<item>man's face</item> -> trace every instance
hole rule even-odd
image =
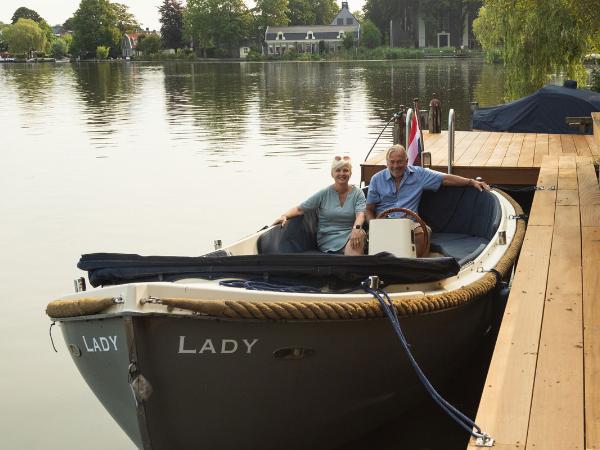
[[[400,179],[403,175],[407,165],[407,159],[406,155],[402,152],[394,151],[389,154],[387,161],[387,166],[391,173],[394,178]]]

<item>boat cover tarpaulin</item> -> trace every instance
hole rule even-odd
[[[493,107],[481,108],[475,111],[473,117],[473,129],[488,131],[505,131],[518,132],[574,134],[579,132],[577,128],[570,127],[565,121],[566,117],[590,117],[592,112],[600,112],[600,93],[582,89],[575,89],[553,85],[543,87],[531,95],[510,103]]]
[[[365,256],[348,256],[317,253],[273,254],[264,255],[222,256],[222,252],[215,252],[215,256],[209,255],[198,257],[154,256],[142,256],[135,254],[98,253],[82,255],[78,265],[79,269],[87,271],[90,284],[95,287],[102,285],[111,285],[135,282],[162,281],[174,281],[186,278],[196,278],[215,279],[229,277],[252,277],[280,279],[298,279],[320,282],[338,281],[345,285],[362,281],[371,275],[377,275],[387,284],[435,281],[456,275],[461,267],[454,257],[418,258],[398,258],[388,253]]]

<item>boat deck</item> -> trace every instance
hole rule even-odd
[[[579,151],[568,153],[543,155],[537,185],[546,189],[536,191],[525,238],[475,422],[496,440],[495,449],[600,449],[600,269],[600,191],[592,155],[579,155]],[[595,117],[595,150],[600,146],[600,112]],[[473,438],[467,447],[471,450],[478,448]]]
[[[470,178],[480,176],[489,183],[500,184],[535,184],[544,156],[557,156],[566,155],[589,156],[600,160],[600,145],[592,135],[570,135],[499,132],[466,131],[456,131],[453,173]],[[424,130],[423,135],[425,152],[431,153],[431,169],[446,172],[448,164],[448,131],[433,135]],[[384,153],[379,153],[361,165],[362,179],[367,181],[385,164]]]

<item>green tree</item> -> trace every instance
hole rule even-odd
[[[333,19],[339,10],[339,9],[335,0],[289,0],[289,11],[288,15],[291,25],[302,25],[325,24],[330,24]]]
[[[252,18],[243,0],[188,0],[184,19],[184,24],[187,36],[191,37],[206,53],[206,48],[215,48],[231,54],[235,54],[241,42],[249,37]]]
[[[339,11],[336,0],[314,0],[313,3],[315,10],[316,24],[320,24],[327,25],[331,23]]]
[[[12,24],[15,24],[20,18],[26,19],[30,19],[36,22],[42,29],[46,36],[46,43],[48,44],[54,39],[54,35],[52,29],[46,21],[35,11],[25,7],[19,7],[14,13],[12,17]],[[44,48],[39,50],[46,50]]]
[[[162,48],[162,43],[161,39],[158,35],[154,34],[150,34],[146,35],[139,35],[136,49],[146,55],[156,54],[159,53]]]
[[[108,57],[110,48],[105,46],[97,46],[96,51],[96,58],[99,59],[105,59]]]
[[[73,17],[71,17],[65,21],[62,25],[64,29],[69,31],[73,31],[74,27],[74,21]]]
[[[88,55],[95,54],[98,46],[110,47],[115,55],[118,49],[121,35],[117,25],[117,19],[112,8],[110,3],[106,0],[81,0],[79,7],[73,17],[73,25],[74,37],[71,52],[74,55],[79,55],[83,56]]]
[[[8,45],[10,51],[14,53],[27,53],[31,50],[44,50],[47,42],[46,35],[44,31],[37,22],[31,19],[21,18],[14,24],[6,27],[3,31],[3,35]]]
[[[361,25],[361,40],[360,44],[365,47],[373,49],[381,45],[382,34],[375,24],[369,20],[365,20]]]
[[[3,35],[3,30],[7,28],[9,26],[0,21],[0,52],[4,52],[8,51],[8,44],[5,37]]]
[[[68,54],[68,45],[66,41],[61,38],[56,38],[52,43],[50,47],[50,56],[58,59],[63,57]]]
[[[161,35],[164,46],[170,49],[178,49],[183,47],[183,13],[184,9],[181,3],[177,0],[165,0],[159,8],[161,27]]]
[[[289,0],[256,0],[256,5],[254,10],[257,23],[263,31],[268,26],[286,26],[290,21],[288,17],[289,7]]]
[[[121,34],[127,33],[131,33],[140,29],[140,25],[133,14],[129,10],[129,6],[119,3],[110,3],[110,8],[112,9],[112,13],[115,19],[115,25],[119,30]]]
[[[347,50],[349,50],[353,48],[355,44],[355,40],[353,34],[354,33],[346,33],[343,38],[342,43],[343,47]]]
[[[597,14],[583,15],[589,8],[580,0],[546,0],[542,2],[535,0],[485,0],[479,16],[474,23],[474,30],[485,51],[489,52],[500,49],[506,69],[506,91],[509,98],[516,98],[528,94],[542,86],[548,81],[550,74],[564,72],[566,76],[584,82],[586,77],[582,62],[583,55],[592,47],[600,20]],[[593,0],[596,12],[600,7],[600,0]]]

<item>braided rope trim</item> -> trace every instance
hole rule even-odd
[[[384,314],[376,300],[357,302],[305,301],[277,302],[254,302],[238,300],[234,301],[230,300],[221,301],[180,298],[162,298],[156,302],[171,308],[179,308],[212,317],[235,319],[266,320],[284,320],[288,321],[303,320],[351,320],[383,317]],[[441,293],[409,296],[392,301],[400,317],[432,312],[463,305],[490,292],[496,285],[496,276],[488,271],[477,280],[456,290]],[[47,313],[52,318],[69,317],[98,313],[114,303],[111,299],[80,299],[76,300],[59,300],[48,304]],[[523,241],[526,227],[524,222],[517,220],[515,234],[508,248],[494,268],[503,276],[506,276],[516,260]],[[512,198],[502,191],[496,190],[512,204],[517,215],[522,214],[522,209]]]

